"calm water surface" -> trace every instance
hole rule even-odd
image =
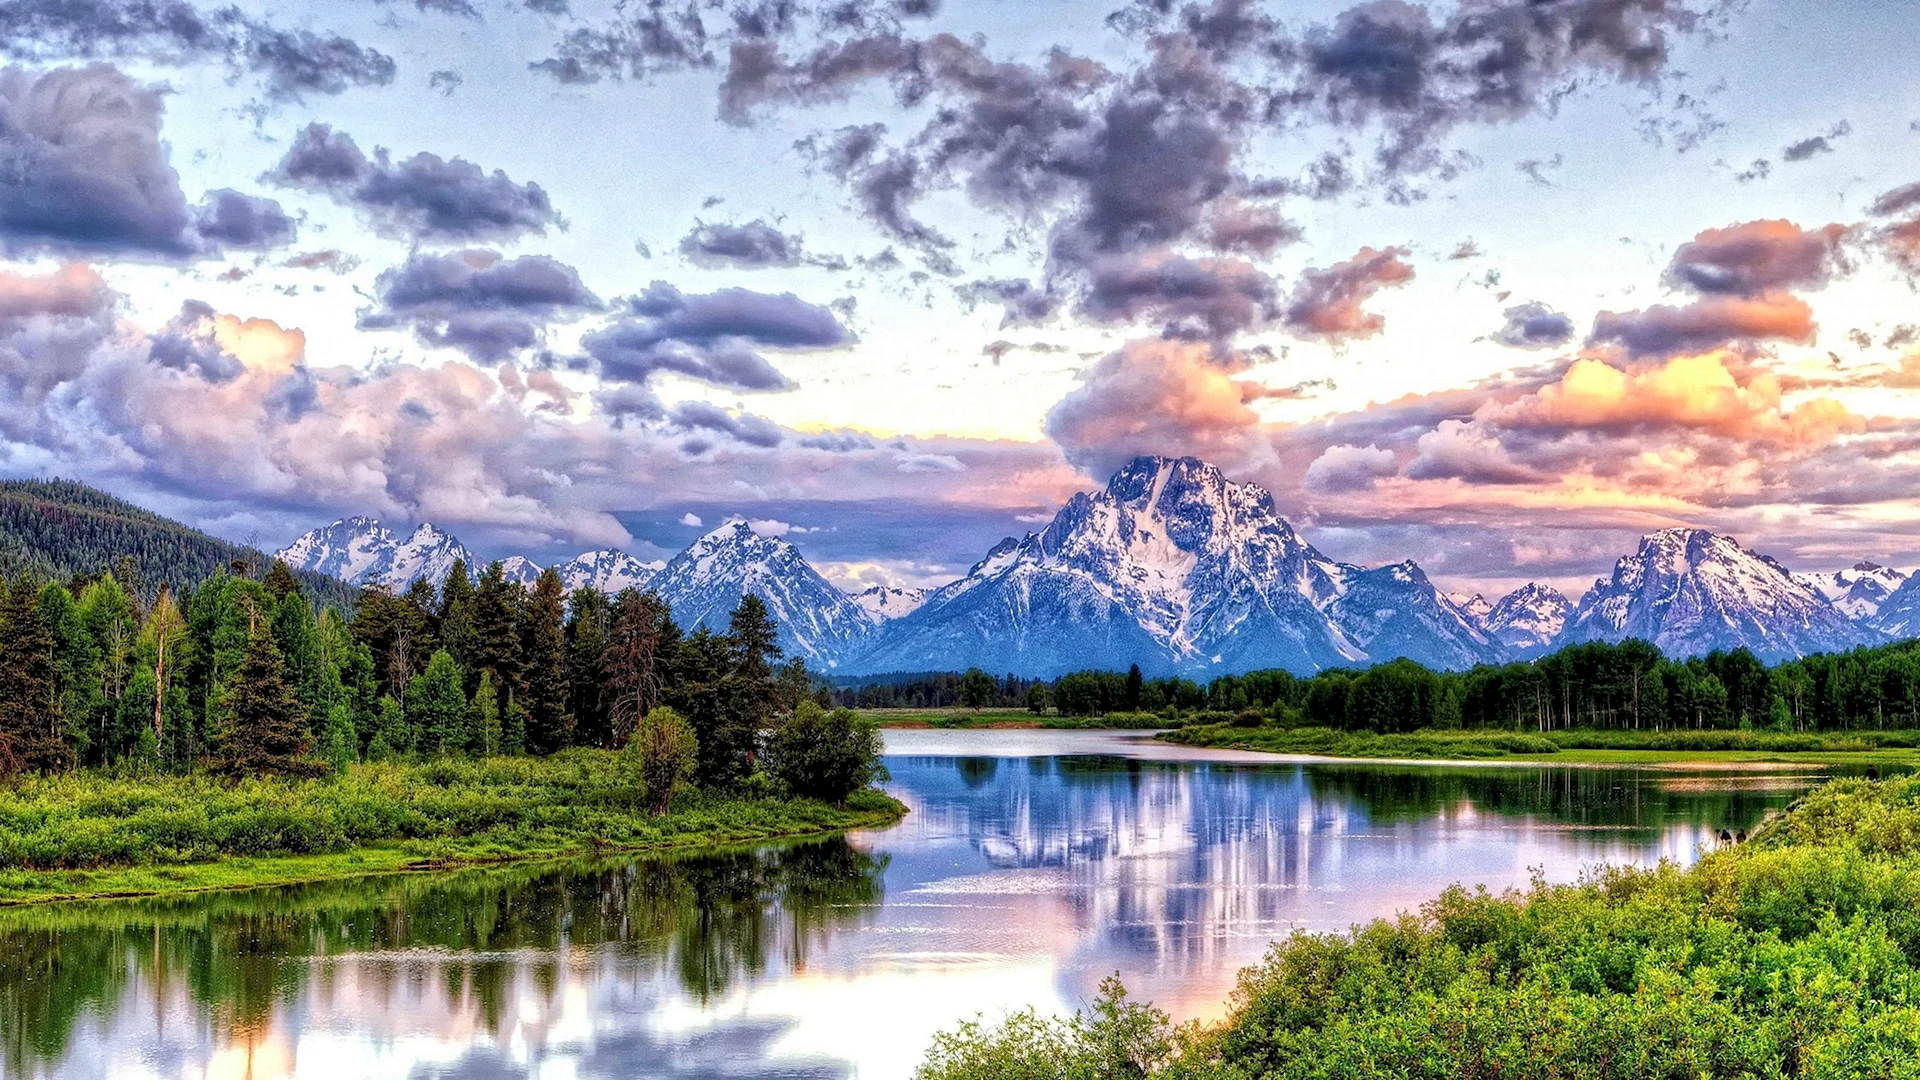
[[[1416,907],[1451,882],[1522,887],[1534,872],[1562,881],[1599,862],[1691,861],[1721,828],[1744,830],[1818,780],[1818,773],[1319,764],[1165,746],[1135,736],[1101,733],[890,731],[891,789],[913,808],[901,826],[829,840],[718,855],[473,872],[142,902],[105,902],[0,912],[0,1068],[6,1076],[326,1078],[905,1077],[935,1031],[972,1016],[1031,1006],[1053,1013],[1084,1004],[1103,975],[1119,970],[1133,991],[1181,1017],[1214,1015],[1240,969],[1293,929],[1331,930]]]

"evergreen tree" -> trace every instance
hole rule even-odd
[[[475,608],[476,596],[469,569],[464,560],[456,560],[442,585],[438,613],[440,646],[450,653],[468,672],[470,678],[477,678],[478,665],[475,654]]]
[[[469,727],[478,735],[480,742],[480,752],[484,757],[502,753],[503,729],[497,695],[493,684],[491,671],[483,670],[469,705]]]
[[[217,769],[231,774],[248,775],[312,771],[300,759],[310,745],[308,727],[303,709],[286,677],[284,662],[264,618],[255,614],[249,630],[244,658],[226,694],[227,721],[221,732]]]
[[[77,761],[88,760],[88,723],[100,698],[97,656],[73,595],[66,587],[57,583],[49,583],[41,592],[39,609],[42,622],[53,642],[52,671],[54,682],[54,707],[58,715],[58,724],[70,758]]]
[[[1139,712],[1144,683],[1141,670],[1137,663],[1131,665],[1127,673],[1123,694],[1123,707],[1126,712]]]
[[[137,665],[138,622],[133,599],[110,572],[85,587],[78,597],[79,614],[92,643],[101,694],[85,726],[95,761],[115,760],[129,750],[128,736],[138,733],[121,728],[121,702]]]
[[[409,743],[404,712],[400,703],[391,695],[381,695],[375,705],[373,731],[368,743],[366,754],[369,761],[387,761],[403,752]]]
[[[406,724],[413,736],[413,749],[423,754],[442,756],[465,754],[469,749],[468,700],[464,688],[464,678],[457,662],[444,650],[438,650],[432,656],[424,671],[407,685],[405,701]]]
[[[566,669],[568,684],[568,708],[574,719],[574,740],[577,745],[609,747],[615,745],[607,706],[601,693],[603,668],[612,615],[606,596],[596,589],[584,587],[572,591],[568,599],[568,618],[566,628]]]
[[[322,729],[321,749],[335,773],[345,772],[357,758],[359,750],[358,736],[353,723],[351,706],[345,700],[335,702],[328,707]]]
[[[998,688],[994,679],[984,671],[976,667],[968,670],[961,676],[957,688],[958,697],[961,703],[974,710],[978,710],[991,703],[996,696]]]
[[[602,745],[610,748],[625,744],[640,719],[661,702],[670,663],[678,647],[679,629],[673,624],[669,607],[656,593],[625,589],[616,599],[597,677],[599,701],[607,722]]]
[[[478,668],[492,673],[502,715],[506,716],[512,700],[520,690],[520,624],[523,591],[519,585],[506,579],[501,563],[491,563],[480,579],[474,599],[473,632],[473,662]]]
[[[276,558],[261,582],[277,604],[291,595],[300,595],[300,585],[290,568],[283,560]]]
[[[522,703],[512,697],[510,691],[508,697],[508,706],[503,716],[503,727],[501,739],[501,753],[511,756],[517,756],[526,753],[528,720],[526,709]]]
[[[539,576],[527,602],[522,656],[524,665],[523,685],[527,716],[527,746],[530,751],[541,754],[552,753],[572,743],[573,719],[567,709],[569,689],[564,621],[565,592],[557,573],[550,567]]]
[[[24,574],[10,583],[0,580],[0,778],[24,769],[51,771],[71,763],[56,704],[58,698],[53,658],[54,640],[41,617],[41,587]]]
[[[296,589],[283,595],[273,606],[271,628],[276,644],[285,659],[287,677],[302,705],[310,730],[317,736],[323,727],[329,702],[325,700],[325,673],[321,646],[310,605]]]

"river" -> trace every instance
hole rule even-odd
[[[898,730],[887,733],[888,787],[913,810],[899,826],[810,842],[693,856],[531,866],[154,900],[55,905],[0,912],[0,1067],[8,1077],[503,1078],[699,1077],[890,1078],[908,1076],[934,1031],[1027,1006],[1051,1013],[1083,1005],[1110,972],[1179,1018],[1217,1016],[1239,970],[1294,930],[1325,931],[1415,908],[1453,883],[1523,889],[1533,876],[1563,882],[1600,863],[1690,862],[1724,830],[1746,830],[1819,780],[1812,771],[1333,764],[1172,747],[1130,733]]]

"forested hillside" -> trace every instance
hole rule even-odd
[[[135,591],[150,592],[165,583],[177,594],[238,562],[263,571],[268,561],[260,551],[232,544],[74,481],[0,480],[0,572],[10,578],[24,571],[46,579],[91,576],[110,569]],[[302,589],[317,599],[345,605],[352,599],[351,588],[319,574],[297,573]]]

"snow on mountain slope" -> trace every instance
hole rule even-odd
[[[1456,593],[1445,593],[1446,598],[1471,619],[1477,622],[1484,620],[1494,606],[1479,593]]]
[[[924,604],[929,594],[929,590],[918,588],[902,588],[876,585],[857,593],[849,594],[852,600],[864,610],[877,623],[899,618],[909,614]]]
[[[470,568],[477,566],[471,553],[455,538],[430,523],[422,523],[404,540],[398,540],[377,520],[356,516],[307,533],[275,555],[293,567],[327,574],[357,585],[384,586],[397,592],[405,589],[416,579],[425,578],[438,588],[456,560],[466,560]]]
[[[615,549],[603,549],[583,553],[554,567],[568,591],[584,587],[612,595],[626,588],[643,588],[665,564],[661,562],[645,563],[626,552]]]
[[[1809,585],[1826,600],[1854,621],[1869,621],[1875,616],[1883,604],[1907,579],[1907,575],[1898,570],[1862,560],[1846,570],[1795,575]]]
[[[377,520],[366,517],[351,517],[309,531],[274,555],[292,568],[312,571],[357,584],[373,583],[391,563],[392,551],[396,543],[391,533]]]
[[[542,573],[542,568],[524,556],[514,555],[500,561],[505,579],[530,586],[534,584]],[[470,573],[480,572],[470,565]]]
[[[1618,560],[1611,578],[1598,580],[1581,601],[1555,644],[1638,638],[1653,642],[1670,656],[1692,656],[1718,649],[1748,648],[1768,663],[1813,652],[1845,649],[1877,639],[1870,630],[1855,625],[1808,584],[1790,574],[1778,562],[1740,547],[1733,539],[1701,530],[1674,528],[1644,536],[1636,553]]]
[[[1216,467],[1192,458],[1140,457],[1121,469],[1101,492],[1076,494],[1042,531],[1000,543],[963,578],[933,591],[917,611],[883,625],[872,646],[851,664],[862,672],[980,668],[1038,675],[1139,663],[1145,671],[1201,674],[1278,667],[1304,672],[1368,659],[1371,644],[1385,657],[1404,655],[1450,666],[1484,657],[1493,647],[1457,606],[1439,594],[1415,566],[1368,571],[1335,562],[1308,545],[1277,512],[1270,495],[1257,485],[1230,483]]]
[[[873,623],[866,610],[816,572],[792,544],[781,538],[760,536],[744,521],[732,521],[705,535],[667,563],[652,579],[649,586],[671,605],[676,620],[686,631],[702,625],[717,632],[725,632],[730,615],[747,592],[761,596],[778,627],[780,643],[789,657],[799,656],[815,669],[834,669],[872,631]]]
[[[1530,583],[1500,598],[1480,620],[1480,627],[1517,657],[1524,658],[1545,652],[1564,627],[1575,606],[1567,597],[1551,587]]]

